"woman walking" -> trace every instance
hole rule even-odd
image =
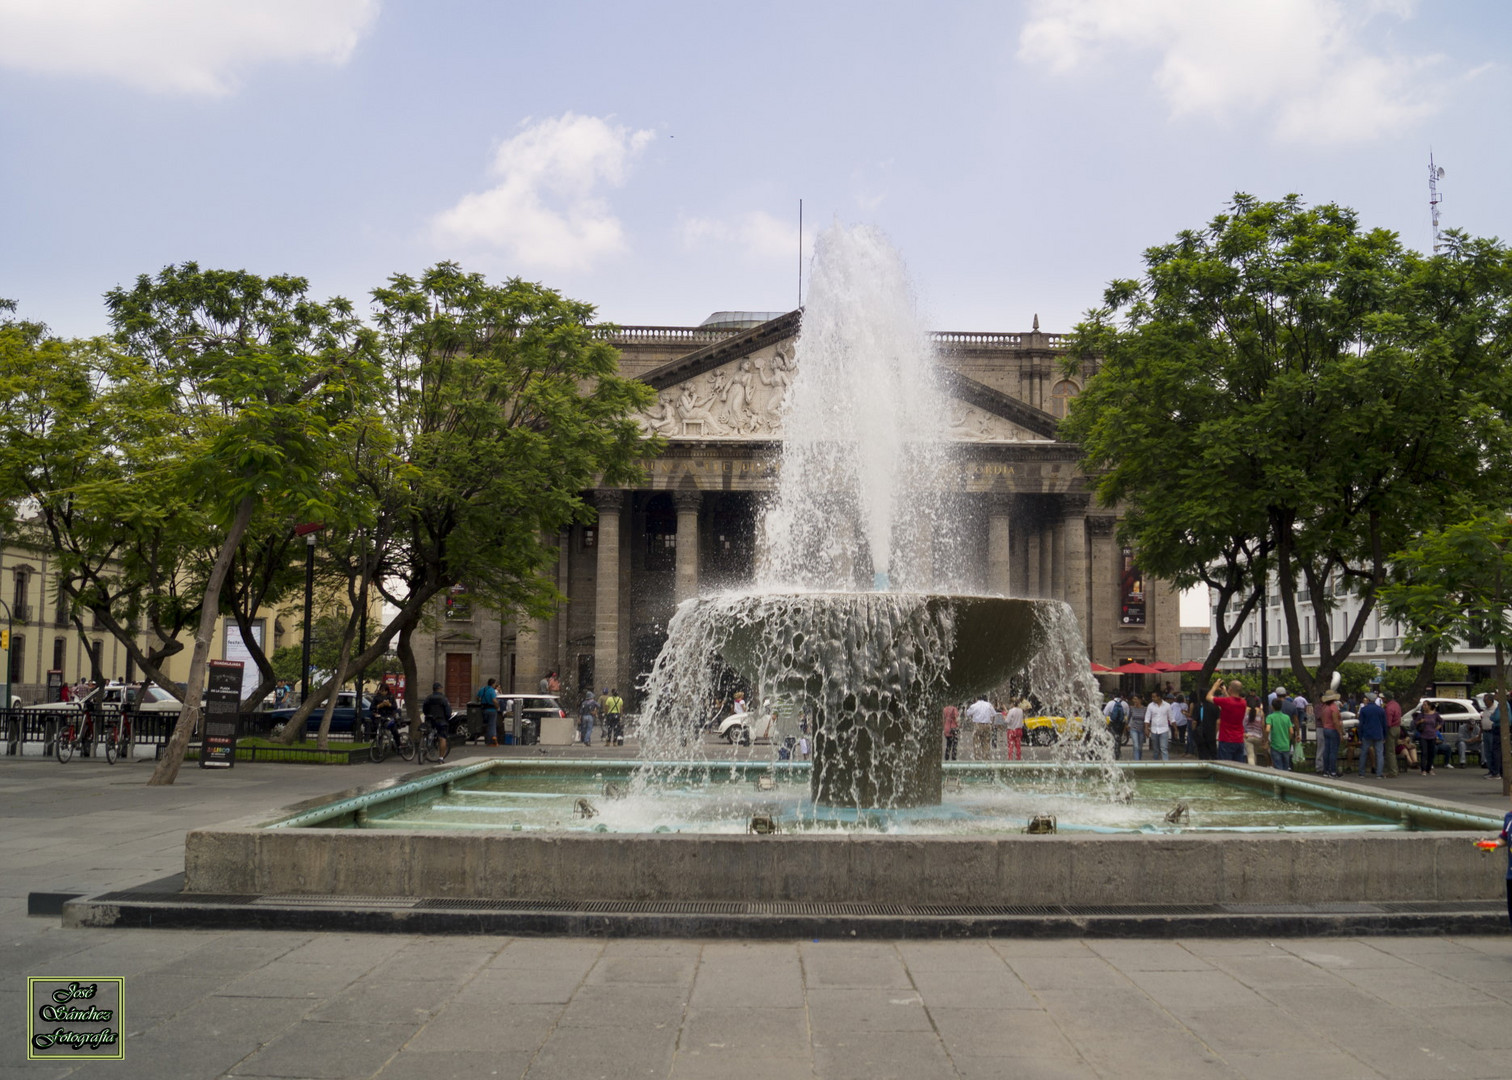
[[[1006,760],[1022,760],[1022,738],[1025,727],[1025,715],[1022,701],[1011,706],[1005,714],[1006,734]]]
[[[1244,751],[1247,765],[1257,766],[1256,748],[1264,741],[1266,725],[1264,713],[1258,695],[1248,695],[1244,723]]]
[[[1436,744],[1439,738],[1440,728],[1440,717],[1432,700],[1423,701],[1422,709],[1415,723],[1415,733],[1419,744],[1421,772],[1425,775],[1432,775]]]
[[[1145,699],[1136,693],[1130,700],[1130,736],[1134,761],[1142,760],[1144,738],[1146,731],[1146,723],[1147,707]]]

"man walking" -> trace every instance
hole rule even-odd
[[[1339,778],[1338,761],[1342,730],[1342,724],[1338,702],[1340,698],[1338,692],[1330,691],[1322,695],[1322,703],[1317,710],[1317,733],[1320,750],[1318,755],[1322,774],[1329,777]]]
[[[490,677],[484,687],[480,688],[477,695],[482,707],[482,717],[485,726],[487,746],[498,746],[497,733],[498,705],[498,695],[496,687],[497,680]]]
[[[967,719],[972,723],[973,741],[973,760],[984,761],[989,759],[991,750],[992,727],[999,716],[984,694],[968,708]]]
[[[1375,775],[1377,779],[1383,778],[1386,747],[1387,717],[1386,711],[1375,700],[1373,695],[1367,693],[1365,702],[1358,715],[1358,732],[1360,740],[1358,773],[1360,778],[1366,777],[1366,764],[1369,753],[1375,754]]]
[[[1402,712],[1400,704],[1391,692],[1385,692],[1384,697],[1384,711],[1387,725],[1386,742],[1386,762],[1385,775],[1389,778],[1396,778],[1399,774],[1397,748],[1402,738]]]
[[[1121,744],[1128,717],[1128,708],[1121,696],[1116,691],[1113,696],[1104,706],[1103,713],[1107,721],[1107,728],[1113,740],[1114,760],[1121,758]]]
[[[450,721],[452,710],[449,700],[442,691],[442,683],[433,683],[431,694],[424,699],[421,708],[422,717],[438,735],[437,747],[441,763],[445,762],[449,749]]]
[[[624,736],[622,718],[624,704],[617,692],[617,688],[605,688],[602,701],[605,723],[605,745],[624,745]]]
[[[580,706],[579,732],[582,744],[586,747],[591,746],[591,741],[593,729],[601,711],[601,705],[590,687],[586,691]]]

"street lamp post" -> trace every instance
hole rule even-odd
[[[316,534],[324,528],[323,523],[307,523],[295,526],[294,531],[295,536],[304,536],[307,545],[305,596],[303,619],[302,665],[301,672],[301,702],[308,700],[310,689],[310,671],[314,570]]]
[[[12,707],[11,686],[11,651],[13,647],[13,614],[9,605],[0,599],[0,607],[4,608],[6,619],[5,679],[5,694],[3,702],[3,709],[8,711]]]

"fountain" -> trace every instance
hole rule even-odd
[[[796,360],[797,374],[785,401],[780,479],[763,520],[763,557],[753,590],[686,600],[675,617],[650,682],[641,722],[653,756],[685,740],[687,704],[715,697],[716,657],[743,677],[762,701],[779,700],[810,719],[814,728],[811,792],[817,804],[865,809],[924,806],[942,801],[940,706],[1000,687],[1042,654],[1056,653],[1032,689],[1060,715],[1093,715],[1099,702],[1078,634],[1064,603],[967,594],[963,589],[949,497],[955,463],[948,440],[947,398],[900,257],[875,228],[836,226],[820,236]]]
[[[1102,724],[1057,744],[1058,761],[941,764],[940,705],[1015,678],[1060,716],[1096,717],[1098,692],[1067,604],[983,595],[962,575],[948,496],[955,466],[943,440],[943,399],[898,257],[872,229],[832,229],[821,240],[787,412],[779,488],[766,511],[755,588],[685,601],[673,619],[642,710],[643,763],[491,759],[423,772],[277,815],[189,833],[182,894],[111,894],[71,905],[64,919],[97,925],[314,926],[339,908],[343,928],[818,936],[845,918],[849,934],[1096,933],[1097,905],[1120,905],[1111,932],[1351,932],[1371,920],[1402,929],[1429,909],[1439,931],[1500,890],[1465,838],[1500,821],[1429,800],[1393,799],[1315,778],[1208,761],[1114,767]],[[814,724],[814,762],[701,759],[694,733],[717,690],[720,663],[740,673],[761,701]],[[1186,905],[1171,923],[1144,924],[1132,903],[1168,919],[1173,902]],[[1306,921],[1296,906],[1332,905],[1334,922]]]

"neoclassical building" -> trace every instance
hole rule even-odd
[[[612,340],[621,352],[621,370],[660,391],[642,423],[666,437],[666,450],[648,466],[643,487],[594,490],[597,523],[572,527],[558,536],[557,586],[568,599],[553,618],[518,625],[468,603],[462,588],[437,606],[435,631],[414,639],[421,686],[440,680],[453,702],[464,701],[491,675],[511,692],[533,691],[545,672],[557,670],[569,700],[589,684],[619,688],[632,710],[637,679],[652,666],[677,603],[703,590],[735,587],[752,579],[757,562],[760,507],[774,484],[782,437],[781,404],[791,377],[801,312],[781,314],[722,312],[696,327],[623,326]],[[985,592],[1065,599],[1079,617],[1091,659],[1111,666],[1126,660],[1180,660],[1179,597],[1169,586],[1143,579],[1134,553],[1118,546],[1113,511],[1093,505],[1075,446],[1056,439],[1057,421],[1091,369],[1065,377],[1059,336],[1040,332],[1037,317],[1028,333],[941,332],[933,335],[952,400],[948,436],[959,444],[960,479],[949,500],[968,588]]]

